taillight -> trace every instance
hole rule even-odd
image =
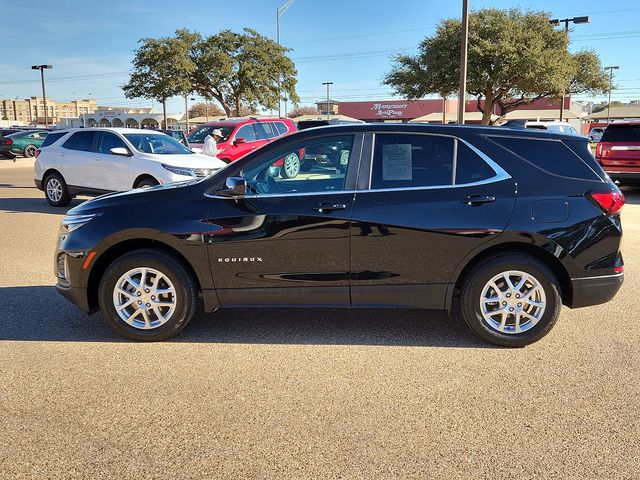
[[[595,154],[596,158],[598,158],[602,156],[602,142],[600,142],[596,145],[596,149]]]
[[[12,145],[13,143],[12,139],[3,139],[2,143],[5,145]]]
[[[37,158],[41,152],[40,148],[39,150],[38,148],[35,153],[35,158]]]
[[[590,199],[608,215],[614,215],[619,213],[625,202],[624,194],[617,190],[605,192],[587,192],[585,196]]]

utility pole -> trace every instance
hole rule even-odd
[[[582,17],[577,17],[561,19],[552,19],[548,22],[553,26],[557,26],[564,22],[564,29],[568,46],[569,27],[569,23],[579,24],[586,23],[590,23],[590,16],[580,16]],[[565,93],[563,90],[560,105],[560,121],[564,121],[564,105]]]
[[[458,124],[464,124],[465,122],[464,118],[466,103],[466,91],[467,69],[468,39],[468,0],[463,0],[462,15],[461,49],[460,60],[460,79],[458,109]]]
[[[609,70],[610,76],[610,86],[608,95],[607,112],[607,123],[611,122],[610,121],[610,112],[611,98],[611,94],[613,86],[612,82],[613,76],[613,70],[615,70],[619,69],[619,66],[615,65],[617,66],[610,66],[604,67],[604,70]]]
[[[286,11],[294,2],[296,0],[289,0],[280,7],[277,8],[276,17],[276,40],[278,45],[280,45],[280,18]],[[278,116],[281,117],[281,90],[280,92],[281,76],[279,72],[278,77],[277,93],[278,95]]]
[[[31,68],[35,70],[40,70],[41,76],[42,92],[44,105],[45,127],[48,127],[48,115],[46,97],[45,85],[44,74],[44,69],[53,69],[52,65],[33,65]],[[37,118],[36,121],[37,124]],[[37,107],[36,110],[37,112]]]
[[[327,112],[326,110],[327,120],[331,119],[330,118],[330,95],[329,91],[330,87],[333,83],[334,82],[323,82],[322,85],[326,85],[327,93],[326,100],[326,104]]]
[[[189,132],[189,121],[188,102],[188,95],[185,95],[184,100],[185,98],[185,124],[186,134],[190,133]]]

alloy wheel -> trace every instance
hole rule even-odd
[[[295,153],[291,153],[286,156],[284,160],[284,165],[283,165],[287,178],[295,178],[298,174],[300,170],[300,162],[298,157]]]
[[[59,202],[63,194],[62,190],[62,186],[60,182],[57,178],[52,178],[47,181],[46,190],[49,200],[55,203]]]

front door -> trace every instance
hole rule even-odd
[[[259,132],[257,131],[254,122],[243,126],[238,129],[229,143],[230,152],[221,152],[220,156],[224,156],[224,153],[230,154],[234,160],[239,158],[255,150],[266,143],[268,141],[259,139]]]
[[[371,179],[369,189],[357,193],[353,211],[351,246],[352,302],[355,306],[407,306],[420,308],[443,309],[453,271],[466,255],[504,229],[511,215],[515,198],[515,183],[501,168],[466,143],[450,136],[419,134],[381,134],[373,138],[373,160],[370,175],[360,175]]]
[[[349,288],[349,240],[350,220],[354,196],[353,192],[360,154],[356,135],[327,135],[307,140],[290,142],[288,146],[269,150],[229,171],[228,176],[244,178],[248,184],[247,196],[231,198],[215,194],[218,187],[211,192],[208,244],[211,270],[220,301],[223,306],[299,305],[312,306],[346,306],[350,305]],[[344,172],[333,168],[318,166],[291,179],[283,178],[279,171],[283,157],[294,152],[298,154],[306,148],[328,147],[338,144],[349,153],[348,171]]]
[[[101,174],[92,178],[92,183],[86,186],[98,189],[116,191],[125,191],[132,188],[133,179],[129,179],[129,169],[132,157],[128,156],[118,155],[111,153],[111,148],[123,148],[130,152],[130,149],[119,136],[110,132],[102,131],[98,140],[96,155],[95,156],[96,168]]]

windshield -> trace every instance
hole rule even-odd
[[[207,135],[212,135],[213,130],[219,129],[222,134],[222,139],[219,140],[219,142],[223,142],[227,140],[234,128],[234,126],[217,126],[203,126],[199,128],[189,135],[188,139],[189,143],[203,143]]]
[[[125,138],[130,142],[137,151],[145,153],[165,155],[188,154],[194,153],[170,136],[164,134],[144,133],[136,133],[134,134],[124,134]]]

